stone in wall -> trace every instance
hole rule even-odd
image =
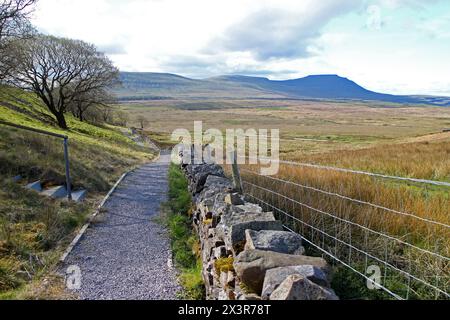
[[[186,167],[186,171],[190,182],[190,190],[193,194],[197,194],[203,190],[208,177],[213,176],[224,178],[226,178],[223,169],[219,165],[211,164],[203,164],[199,165],[190,165]]]
[[[309,280],[305,277],[299,274],[295,274],[288,277],[270,296],[270,300],[338,300],[338,298],[332,290],[321,286]]]
[[[271,269],[267,271],[264,281],[262,293],[261,297],[265,300],[268,300],[272,294],[289,276],[294,275],[300,275],[317,284],[324,287],[328,288],[330,284],[325,271],[315,266],[309,265],[299,265],[301,266],[282,267]]]
[[[268,270],[280,267],[307,265],[315,266],[327,272],[327,264],[325,260],[321,258],[310,257],[306,256],[292,255],[283,254],[269,251],[253,250],[247,250],[238,255],[233,265],[239,279],[254,293],[261,294],[263,287],[265,277]]]
[[[243,251],[245,246],[246,230],[253,230],[257,231],[264,230],[284,230],[281,222],[276,220],[272,212],[234,212],[222,216],[221,221],[217,228],[218,233],[223,239],[227,247],[236,255]]]
[[[280,253],[290,254],[297,255],[302,255],[306,252],[302,244],[302,240],[301,236],[290,232],[282,231],[264,230],[260,231],[250,230],[246,230],[246,243],[245,250],[255,250],[272,251]]]

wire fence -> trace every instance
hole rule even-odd
[[[281,164],[293,166],[312,168],[330,171],[355,174],[360,175],[364,175],[372,177],[387,179],[416,183],[450,187],[450,182],[432,180],[404,177],[387,175],[378,173],[368,172],[360,170],[355,170],[330,166],[318,165],[319,164],[303,163],[298,162],[283,160],[276,160],[262,157],[258,158],[251,158],[250,156],[249,161],[263,161],[267,163],[275,162]],[[243,159],[248,159],[242,156],[238,156],[238,158]]]
[[[382,178],[386,176],[351,170],[287,162],[281,162],[286,166],[301,166],[303,171],[294,178],[291,171],[275,177],[262,175],[252,166],[241,166],[240,170],[245,194],[250,201],[260,204],[265,210],[273,212],[289,231],[300,234],[311,252],[324,256],[342,273],[346,270],[352,272],[350,278],[361,284],[354,289],[356,296],[392,299],[449,299],[450,259],[448,253],[450,245],[450,225],[427,211],[428,207],[422,205],[422,212],[404,210],[353,196],[344,193],[344,189],[332,190],[312,184],[308,177],[312,175],[317,175],[317,171],[334,171],[345,183],[344,175],[356,173],[366,178],[357,184],[356,188],[372,183],[366,179]],[[406,191],[402,190],[398,195],[387,195],[398,202],[405,201]],[[403,181],[427,184],[431,181],[398,177]],[[440,211],[448,210],[448,198],[444,198],[444,202],[439,202]],[[379,197],[386,196],[386,193],[395,193],[390,185]],[[432,181],[432,184],[446,189],[448,184]],[[395,177],[387,176],[389,180]],[[349,288],[354,284],[348,283]],[[357,180],[351,178],[352,183]]]

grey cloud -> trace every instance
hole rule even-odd
[[[216,50],[237,52],[246,51],[251,52],[258,60],[265,60],[273,58],[286,58],[307,57],[311,55],[309,48],[313,41],[321,35],[321,29],[334,18],[355,9],[359,9],[363,2],[359,0],[345,0],[341,1],[329,0],[325,0],[316,3],[309,8],[308,12],[297,13],[282,9],[265,8],[251,14],[238,24],[232,26],[222,35],[213,40],[208,47],[211,48],[217,48]],[[205,52],[214,52],[214,50],[206,49]]]
[[[268,77],[273,76],[286,78],[295,73],[293,70],[272,70],[262,67],[264,66],[246,65],[234,66],[232,67],[225,63],[222,56],[187,56],[179,55],[177,56],[171,56],[168,60],[160,62],[160,64],[167,72],[180,74],[195,78],[207,78],[213,76],[233,74]]]
[[[227,65],[216,56],[196,56],[178,55],[174,55],[176,56],[171,56],[167,59],[159,62],[159,64],[162,68],[168,72],[172,73],[176,73],[191,77],[200,78],[208,77],[211,75],[220,73],[220,70],[225,70]]]

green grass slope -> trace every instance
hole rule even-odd
[[[142,163],[153,159],[155,155],[140,147],[123,135],[119,128],[111,126],[97,126],[80,122],[71,116],[67,116],[70,130],[66,131],[61,130],[55,125],[53,118],[35,96],[17,89],[0,87],[0,120],[11,122],[22,125],[68,135],[71,171],[74,188],[86,188],[89,192],[89,197],[84,204],[75,204],[46,198],[25,189],[20,184],[12,182],[11,178],[20,174],[23,178],[22,185],[39,179],[49,186],[64,182],[64,168],[63,147],[61,139],[54,138],[0,125],[0,299],[21,298],[61,298],[64,291],[59,279],[55,285],[49,279],[49,274],[61,253],[72,238],[75,231],[82,225],[97,203],[122,173]],[[42,284],[44,276],[47,280]]]

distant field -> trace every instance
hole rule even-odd
[[[212,100],[166,100],[162,101],[129,102],[118,107],[131,113],[131,119],[138,115],[144,115],[149,121],[148,130],[168,135],[177,128],[185,128],[193,131],[193,122],[203,120],[205,130],[209,128],[225,129],[230,128],[280,129],[281,139],[281,158],[289,160],[309,161],[371,171],[432,179],[450,180],[449,171],[450,133],[442,133],[443,129],[450,128],[450,109],[435,107],[410,107],[394,105],[281,100]]]

